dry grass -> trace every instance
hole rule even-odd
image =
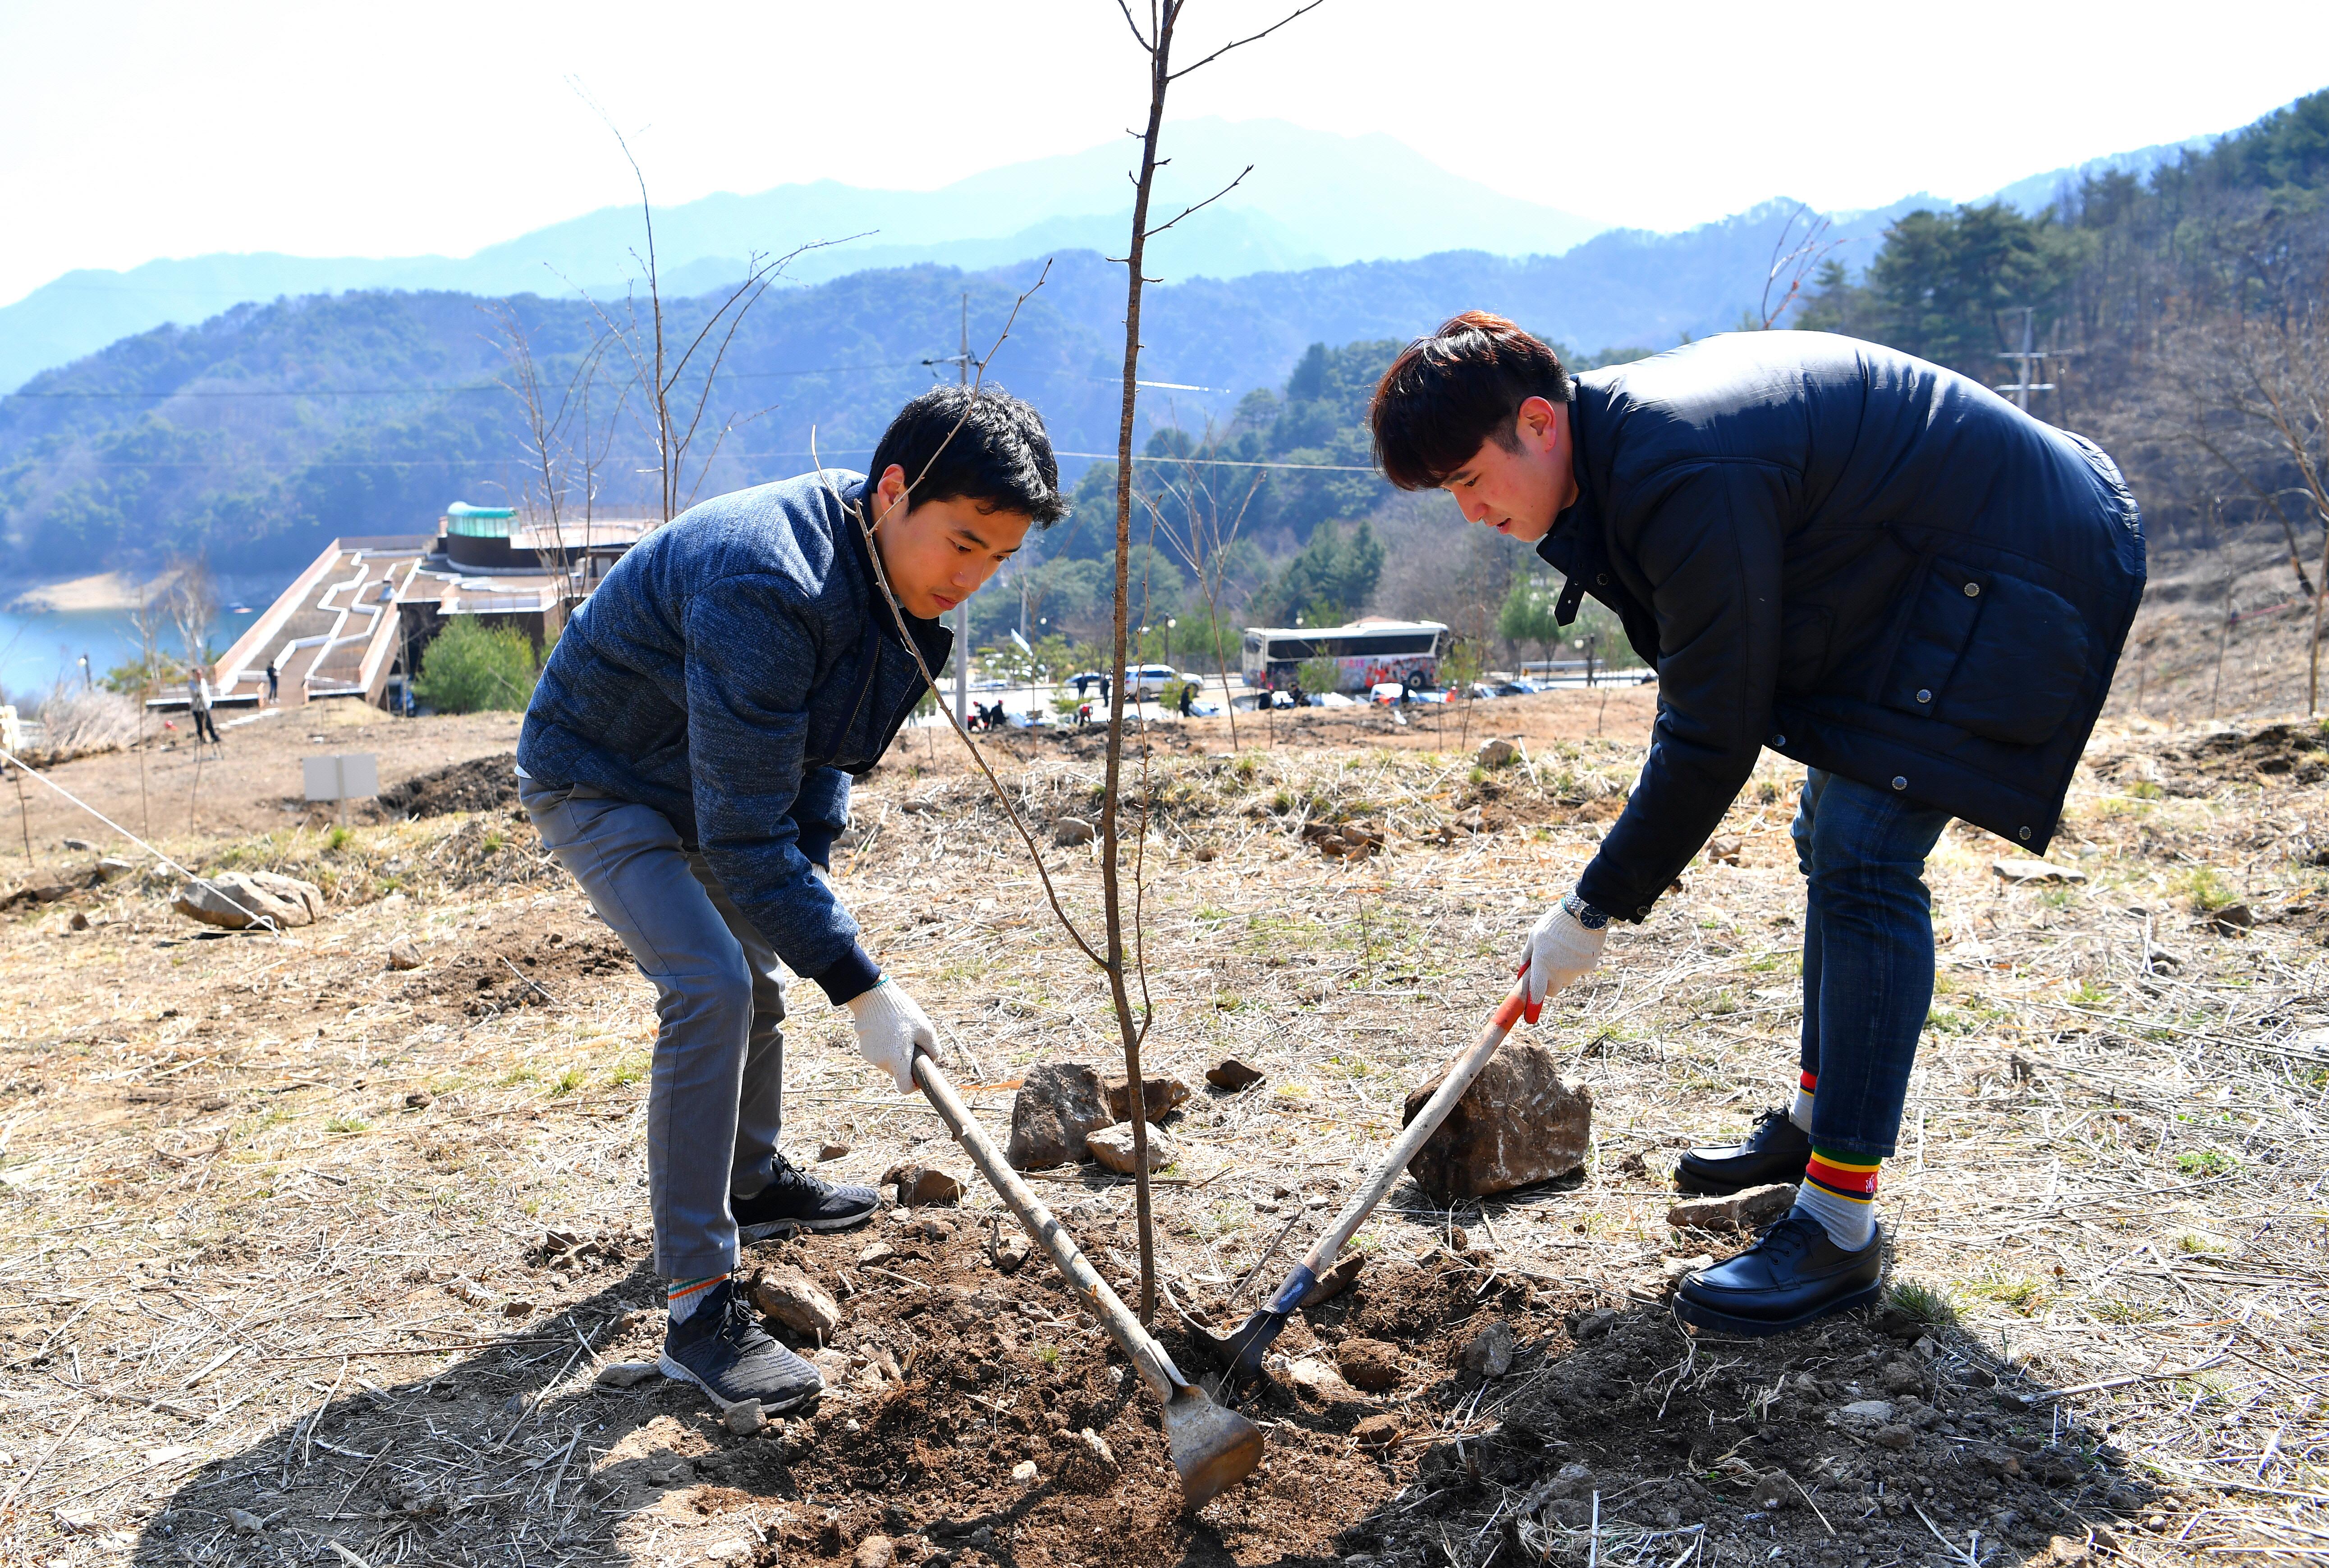
[[[816,1507],[816,1498],[760,1497],[725,1512],[602,1507],[608,1473],[687,1446],[670,1431],[613,1432],[586,1389],[599,1355],[643,1346],[641,1114],[652,997],[636,974],[568,963],[602,933],[520,825],[499,817],[250,839],[216,857],[313,874],[332,892],[334,918],[284,938],[192,940],[146,887],[122,884],[14,918],[0,935],[1,1557],[77,1564],[120,1552],[207,1563],[682,1561]],[[2098,742],[2054,856],[2084,882],[2012,886],[1990,869],[2004,846],[1953,827],[1933,859],[1941,982],[1883,1202],[1898,1236],[1896,1298],[2054,1391],[2062,1425],[2164,1490],[2098,1489],[2075,1503],[2140,1563],[2189,1562],[2207,1551],[2304,1556],[2329,1544],[2321,1303],[2329,1281],[2320,1105],[2329,1088],[2322,788],[2188,733]],[[1161,1262],[1176,1288],[1218,1298],[1280,1233],[1289,1197],[1347,1185],[1397,1125],[1402,1093],[1467,1039],[1503,989],[1521,933],[1589,857],[1639,757],[1630,744],[1565,741],[1495,770],[1429,751],[1328,748],[1155,759],[1145,891],[1153,1066],[1190,1079],[1232,1053],[1270,1074],[1245,1095],[1193,1100],[1159,1196]],[[1403,1252],[1461,1224],[1506,1268],[1619,1302],[1656,1298],[1665,1259],[1702,1246],[1665,1226],[1661,1152],[1729,1132],[1782,1095],[1793,1072],[1801,892],[1787,835],[1795,779],[1773,760],[1730,815],[1742,864],[1700,867],[1542,1025],[1594,1087],[1599,1127],[1585,1185],[1447,1214],[1403,1187],[1356,1244]],[[863,788],[839,884],[884,960],[929,1007],[997,1128],[1025,1064],[1116,1056],[1100,977],[1066,948],[998,808],[951,764],[886,768]],[[940,1129],[855,1060],[844,1017],[807,996],[788,1030],[788,1143],[850,1142],[840,1172],[867,1179]],[[1051,757],[1004,770],[1024,813],[1042,823],[1090,806],[1098,764]],[[1065,902],[1096,924],[1097,865],[1045,840]],[[457,1006],[446,978],[484,955],[532,980]],[[1316,829],[1350,821],[1381,828],[1383,854],[1330,859]],[[391,1514],[339,1505],[384,1468],[410,1504]],[[394,1450],[338,1443],[340,1412],[363,1408]],[[1125,1209],[1128,1188],[1067,1189],[1087,1219]],[[409,975],[382,967],[388,942],[411,934],[429,960]],[[595,1248],[542,1246],[548,1228]]]

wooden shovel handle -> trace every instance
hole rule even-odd
[[[1268,1308],[1271,1312],[1287,1312],[1325,1270],[1456,1105],[1522,1015],[1526,998],[1523,981],[1503,1000],[1471,1046],[1447,1067],[1439,1088],[1402,1131],[1369,1177],[1329,1228],[1315,1242]]]

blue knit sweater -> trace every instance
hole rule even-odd
[[[862,534],[842,508],[863,494],[863,477],[829,471],[750,488],[699,504],[627,553],[567,626],[545,667],[524,719],[517,758],[527,775],[548,785],[582,785],[663,811],[788,967],[843,1002],[872,987],[881,971],[858,942],[858,925],[812,873],[847,823],[850,780],[879,761],[925,687],[875,577]],[[907,625],[933,675],[946,664],[953,635],[938,622],[908,616]]]

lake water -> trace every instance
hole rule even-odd
[[[92,677],[100,680],[116,666],[134,663],[138,656],[138,643],[127,610],[22,611],[0,609],[0,690],[10,702],[33,702],[61,678],[77,684],[81,678],[80,657],[87,656]],[[222,579],[220,582],[222,609],[208,630],[212,650],[222,653],[290,581],[290,575],[278,578]],[[174,628],[163,639],[165,652],[181,653]]]

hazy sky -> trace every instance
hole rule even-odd
[[[409,0],[391,5],[0,1],[1,303],[67,269],[221,250],[277,250],[309,255],[459,254],[630,194],[615,146],[566,80],[578,78],[634,138],[660,203],[821,177],[874,186],[930,187],[995,165],[1092,146],[1138,122],[1146,99],[1141,62],[1112,0],[771,0],[748,5]],[[2225,0],[2204,6],[2044,3],[1707,5],[1382,0],[1327,0],[1317,11],[1178,84],[1173,109],[1394,135],[1451,169],[1504,191],[1606,221],[1658,228],[1685,227],[1783,194],[1828,206],[1872,206],[1919,190],[1961,198],[2084,157],[2230,128],[2329,81],[2329,4]],[[1182,33],[1184,60],[1278,15],[1283,5],[1192,0]]]

